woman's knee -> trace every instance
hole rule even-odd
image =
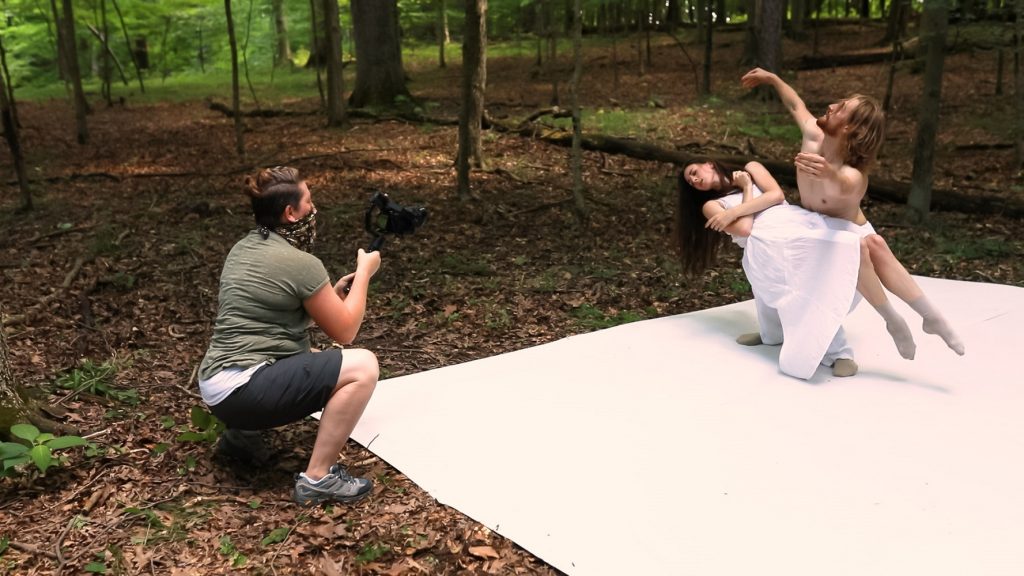
[[[368,350],[362,349],[346,349],[343,354],[342,366],[339,376],[339,385],[345,385],[349,383],[358,383],[365,386],[374,387],[379,377],[379,365],[376,355]]]

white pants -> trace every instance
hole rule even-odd
[[[860,233],[847,221],[831,219],[796,206],[783,205],[770,208],[756,215],[751,234],[746,240],[743,259],[744,269],[755,295],[762,339],[766,343],[781,343],[780,368],[784,373],[800,378],[810,378],[821,363],[830,365],[840,358],[852,358],[853,354],[841,329],[842,321],[857,302],[856,284],[860,265]]]

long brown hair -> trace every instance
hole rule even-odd
[[[703,213],[703,206],[707,201],[721,197],[732,190],[731,179],[722,164],[713,160],[704,160],[691,163],[686,166],[710,162],[724,185],[722,190],[700,191],[693,187],[685,178],[685,166],[678,176],[675,234],[677,247],[684,274],[688,276],[700,275],[716,262],[719,249],[727,237],[724,234],[705,228],[706,219]]]
[[[286,206],[298,207],[302,193],[299,187],[302,180],[297,169],[283,166],[262,169],[255,177],[246,175],[244,191],[251,199],[253,214],[257,224],[272,230],[279,225]]]
[[[873,165],[884,141],[886,120],[883,108],[877,100],[869,96],[854,94],[848,100],[857,101],[857,106],[853,109],[847,122],[849,129],[846,139],[846,163],[851,166],[866,173]]]

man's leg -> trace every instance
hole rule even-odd
[[[884,286],[905,302],[923,318],[922,328],[925,333],[938,335],[958,354],[963,355],[965,350],[963,343],[938,309],[931,303],[903,265],[897,259],[883,238],[877,234],[872,234],[864,238],[875,271]]]
[[[906,359],[913,359],[917,348],[912,335],[906,321],[895,311],[884,292],[880,279],[876,273],[871,256],[871,247],[866,237],[862,237],[860,242],[861,246],[861,262],[858,278],[857,289],[861,294],[875,309],[886,322],[886,328],[892,337],[901,356]],[[870,236],[878,237],[877,233]]]

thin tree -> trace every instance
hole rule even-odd
[[[290,47],[287,24],[287,20],[284,8],[284,0],[272,0],[272,10],[276,43],[276,49],[274,55],[274,67],[292,66],[292,55]]]
[[[62,0],[63,14],[58,14],[55,2],[53,6],[55,18],[61,31],[60,35],[61,45],[65,55],[66,71],[73,90],[73,103],[75,111],[77,140],[79,144],[87,144],[89,136],[86,116],[89,114],[89,107],[85,97],[82,85],[78,58],[74,16],[71,0]]]
[[[573,7],[573,57],[574,63],[573,72],[570,84],[573,132],[571,159],[571,168],[573,179],[574,210],[577,220],[581,223],[586,222],[588,215],[588,211],[583,194],[582,167],[582,121],[578,95],[580,79],[582,68],[582,13],[581,0],[574,0]]]
[[[3,133],[11,153],[17,179],[22,196],[22,202],[21,211],[28,211],[33,209],[33,201],[25,168],[24,159],[20,141],[16,107],[6,59],[6,53],[0,36],[0,117],[2,121]],[[2,333],[2,326],[0,326],[0,333]]]
[[[439,51],[439,68],[447,68],[446,57],[446,47],[450,40],[449,33],[447,13],[447,0],[436,0],[437,8],[436,34]]]
[[[306,66],[308,67],[312,65],[315,69],[317,85],[320,98],[321,109],[326,109],[326,98],[321,75],[321,71],[319,63],[319,49],[315,48],[311,48],[309,59]],[[311,38],[312,46],[316,46],[320,43],[318,34],[319,26],[317,17],[318,5],[316,0],[309,0],[310,4],[311,32]]]
[[[465,0],[465,26],[463,46],[462,109],[459,119],[459,142],[457,162],[457,176],[458,196],[460,200],[467,200],[471,196],[469,175],[472,168],[484,168],[481,135],[481,126],[484,108],[484,95],[486,84],[486,24],[487,0]]]
[[[351,0],[351,11],[354,28],[356,59],[356,73],[355,84],[349,103],[358,108],[372,105],[393,106],[398,98],[410,98],[402,65],[397,0]]]
[[[705,97],[710,95],[712,91],[711,80],[711,69],[713,44],[712,40],[713,34],[713,23],[714,17],[712,7],[711,0],[704,0],[704,11],[703,15],[706,23],[705,30],[705,44],[702,88],[699,92]]]
[[[253,0],[249,0],[249,6],[246,24],[245,36],[242,49],[242,56],[245,78],[256,108],[258,111],[260,108],[260,104],[251,81],[249,68],[248,66],[247,51],[249,43],[253,10]]]
[[[141,92],[145,94],[145,88],[140,67],[136,53],[132,48],[130,40],[122,13],[116,0],[111,0],[113,6],[118,17],[125,42],[126,47],[131,57],[132,63],[134,67]]]
[[[245,158],[244,135],[244,130],[240,105],[240,95],[238,53],[231,7],[231,0],[224,0],[225,7],[226,21],[230,50],[232,70],[232,104],[236,145],[236,150],[239,156]]]
[[[323,0],[324,26],[326,42],[325,55],[327,78],[327,126],[344,126],[347,122],[347,109],[344,99],[344,87],[342,61],[342,46],[340,24],[340,17],[338,0]]]
[[[101,44],[103,48],[101,63],[101,75],[102,81],[101,88],[101,92],[105,99],[108,107],[112,106],[112,89],[111,85],[112,65],[112,52],[109,45],[109,30],[106,6],[106,0],[100,0],[100,26],[99,35]]]
[[[1014,44],[1014,80],[1015,92],[1014,96],[1016,112],[1015,161],[1018,172],[1024,169],[1024,75],[1021,71],[1020,66],[1021,60],[1024,55],[1024,13],[1024,1],[1018,0],[1015,5]]]
[[[918,110],[918,123],[911,185],[908,197],[908,211],[911,219],[919,222],[926,220],[930,211],[932,188],[935,141],[937,131],[945,51],[945,44],[949,13],[949,0],[930,0],[925,3],[922,15],[921,32],[925,62],[924,86]]]

